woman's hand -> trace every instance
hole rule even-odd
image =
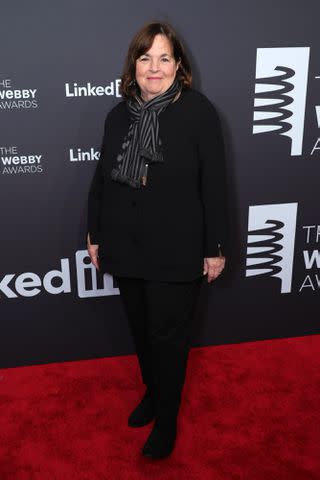
[[[97,244],[91,244],[90,240],[90,236],[88,232],[87,239],[87,247],[88,253],[90,257],[92,263],[99,272],[98,253],[99,245]]]
[[[203,275],[208,274],[207,280],[208,282],[209,283],[220,275],[225,266],[225,257],[223,256],[218,256],[220,257],[216,257],[204,258],[204,260]]]

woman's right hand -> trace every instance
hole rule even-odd
[[[92,263],[99,272],[99,264],[98,255],[99,245],[97,244],[91,244],[90,239],[90,235],[88,232],[87,239],[87,247],[88,253]]]

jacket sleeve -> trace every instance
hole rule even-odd
[[[100,150],[100,154],[99,158],[91,183],[89,190],[88,197],[87,220],[87,225],[86,242],[87,240],[87,233],[90,233],[90,238],[91,244],[99,244],[100,238],[100,221],[102,198],[104,181],[103,176],[103,167],[107,129],[109,114],[108,114],[105,120],[104,127],[104,131],[102,143]]]
[[[200,171],[201,195],[204,209],[205,231],[204,257],[216,257],[220,254],[226,256],[228,249],[227,187],[226,177],[225,154],[224,142],[220,120],[216,110],[212,103],[204,96],[205,101],[203,101],[199,120],[198,147],[198,151],[200,158]]]

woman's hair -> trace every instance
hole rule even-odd
[[[173,28],[168,23],[160,22],[152,22],[146,24],[136,33],[129,46],[128,52],[125,61],[123,71],[121,78],[120,92],[123,97],[127,98],[133,96],[139,92],[139,87],[135,81],[136,60],[150,49],[157,34],[162,34],[166,36],[170,43],[174,57],[176,62],[180,61],[179,67],[176,74],[176,77],[182,88],[190,88],[192,81],[192,73],[190,63],[188,59],[183,45]]]

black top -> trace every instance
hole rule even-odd
[[[203,258],[219,256],[219,245],[224,256],[227,238],[225,158],[221,125],[215,108],[205,95],[193,89],[187,89],[159,115],[159,135],[162,142],[164,163],[149,163],[146,185],[137,189],[110,179],[111,168],[117,165],[117,156],[129,127],[129,116],[125,100],[119,103],[107,114],[101,152],[88,196],[88,230],[92,244],[99,244],[99,258],[101,271],[113,275],[143,278],[152,280],[183,281],[191,280],[203,275]]]

